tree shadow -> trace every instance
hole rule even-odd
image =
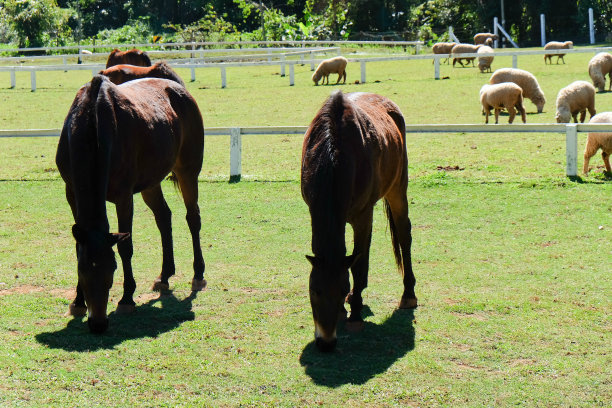
[[[109,314],[110,323],[108,331],[101,335],[90,333],[86,318],[74,318],[68,322],[66,327],[58,331],[41,333],[35,336],[38,342],[55,349],[62,349],[66,351],[88,352],[103,349],[111,349],[127,340],[151,337],[156,337],[161,334],[172,330],[180,326],[183,322],[194,320],[195,316],[192,310],[192,302],[197,296],[198,291],[193,291],[188,297],[182,300],[177,299],[171,291],[165,291],[155,298],[142,305],[136,307],[136,311],[131,314],[118,314],[114,312]],[[154,306],[157,302],[161,303],[161,307]]]
[[[300,363],[305,369],[306,374],[311,377],[316,384],[334,388],[347,384],[364,384],[376,375],[384,372],[396,361],[415,348],[414,309],[396,309],[389,318],[379,325],[366,321],[364,331],[357,333],[348,333],[340,328],[338,332],[338,344],[335,351],[331,353],[325,353],[319,352],[313,341],[305,347],[300,357]],[[364,305],[364,312],[369,308]]]

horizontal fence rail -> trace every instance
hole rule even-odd
[[[612,124],[579,124],[571,123],[569,124],[506,124],[499,125],[490,124],[486,125],[476,124],[422,124],[406,125],[406,133],[566,133],[566,176],[571,177],[577,176],[577,133],[592,132],[612,132]],[[242,135],[287,135],[292,134],[303,135],[307,131],[307,126],[265,126],[263,127],[212,127],[204,129],[206,136],[230,136],[230,180],[239,180],[241,176],[242,140]],[[19,137],[59,137],[62,129],[35,129],[31,130],[0,130],[0,138]]]

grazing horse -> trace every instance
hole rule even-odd
[[[127,64],[139,66],[152,66],[151,61],[147,53],[142,51],[135,48],[130,50],[122,51],[116,48],[109,54],[107,61],[106,68],[116,65],[123,64]]]
[[[411,259],[411,225],[408,215],[407,187],[408,176],[404,118],[396,104],[381,95],[365,93],[344,94],[339,91],[330,96],[311,123],[305,135],[302,152],[301,179],[301,191],[311,216],[313,256],[306,256],[312,265],[309,283],[310,298],[315,328],[315,342],[320,351],[331,351],[335,348],[337,321],[347,316],[343,304],[345,300],[350,304],[351,312],[346,329],[359,330],[364,326],[361,313],[363,306],[362,293],[367,284],[374,204],[380,199],[384,198],[396,263],[403,273],[404,290],[399,304],[399,308],[416,308],[417,302],[414,290],[415,282]],[[354,236],[354,248],[352,255],[346,256],[345,231],[347,223],[351,224]],[[350,294],[349,267],[353,277],[353,288]]]
[[[185,86],[185,84],[177,73],[165,62],[161,61],[151,66],[145,67],[125,64],[115,65],[98,73],[109,78],[114,84],[118,85],[131,80],[148,77],[163,78],[171,80]]]
[[[171,212],[163,196],[160,183],[171,172],[182,194],[187,211],[186,219],[191,233],[194,256],[192,290],[202,290],[206,285],[204,278],[205,265],[200,244],[201,221],[198,204],[198,176],[202,166],[204,142],[204,130],[201,114],[194,99],[183,86],[167,79],[147,78],[133,81],[117,86],[101,75],[97,75],[79,90],[65,120],[57,149],[56,164],[66,185],[66,196],[75,220],[72,232],[75,239],[78,265],[78,280],[76,297],[70,307],[70,314],[77,316],[89,314],[88,324],[91,331],[97,333],[104,332],[108,328],[107,307],[109,292],[117,265],[112,247],[117,244],[124,272],[123,296],[117,308],[117,312],[132,312],[135,308],[133,297],[136,286],[131,265],[133,250],[131,235],[133,218],[133,194],[140,192],[145,203],[152,211],[161,234],[163,259],[161,273],[154,283],[153,290],[163,290],[169,287],[168,279],[175,273],[172,237]],[[106,201],[115,203],[120,234],[111,234],[106,209]]]

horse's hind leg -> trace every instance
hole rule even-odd
[[[351,223],[354,235],[354,246],[353,253],[356,257],[351,269],[353,280],[353,287],[347,298],[351,311],[347,324],[347,329],[352,330],[360,330],[363,326],[363,321],[361,313],[363,308],[362,292],[367,286],[368,281],[369,255],[372,233],[373,208],[369,208],[355,218]]]
[[[192,238],[192,243],[194,255],[194,263],[193,261],[194,274],[192,282],[192,290],[203,290],[207,284],[204,278],[205,264],[202,253],[200,241],[201,220],[198,202],[198,183],[197,178],[199,172],[177,172],[176,173],[185,204],[187,212],[186,218]]]
[[[417,300],[414,289],[416,282],[412,267],[411,254],[411,245],[412,241],[411,230],[411,223],[408,214],[408,203],[406,195],[406,184],[401,183],[404,187],[398,187],[386,197],[391,214],[387,215],[391,217],[393,224],[391,228],[392,231],[392,240],[398,239],[394,244],[394,249],[397,253],[396,244],[401,250],[401,265],[403,269],[403,280],[404,290],[399,304],[399,308],[404,309],[417,307]],[[395,233],[396,238],[393,237]]]
[[[117,244],[118,251],[121,258],[124,278],[123,289],[124,289],[122,299],[118,302],[117,312],[122,313],[129,313],[135,311],[135,304],[133,297],[136,287],[136,283],[133,274],[131,262],[133,254],[132,234],[133,212],[133,195],[129,191],[129,195],[116,203],[119,232],[126,233],[130,233],[130,236]]]
[[[159,276],[154,283],[153,290],[169,290],[169,279],[175,272],[173,248],[171,217],[171,211],[166,202],[160,185],[154,187],[143,191],[141,194],[145,203],[153,212],[157,226],[160,232],[162,244],[162,270]]]

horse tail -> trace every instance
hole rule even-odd
[[[403,273],[403,257],[401,251],[400,243],[397,234],[397,229],[395,223],[393,219],[393,215],[388,201],[384,198],[384,205],[386,214],[388,219],[391,238],[395,260],[399,270]]]
[[[168,176],[166,179],[172,182],[174,186],[178,192],[181,192],[180,184],[177,176],[175,172],[173,170]]]

